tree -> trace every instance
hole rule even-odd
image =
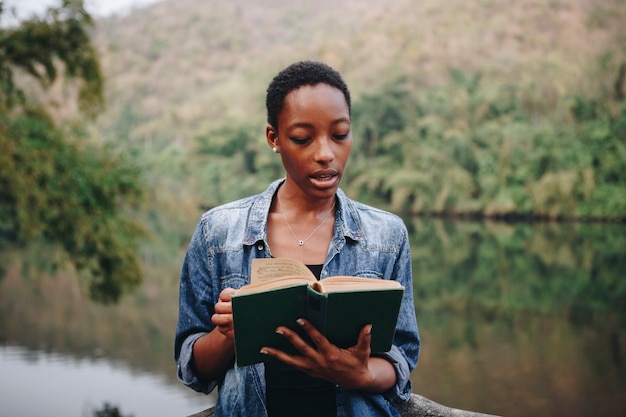
[[[83,116],[91,119],[104,107],[103,80],[97,53],[91,42],[88,31],[93,23],[81,0],[64,0],[58,6],[50,8],[43,18],[32,17],[12,27],[0,27],[0,237],[23,246],[33,239],[41,239],[63,248],[70,262],[89,283],[90,297],[101,302],[116,302],[124,292],[135,288],[143,280],[137,252],[140,237],[144,235],[141,225],[127,216],[142,202],[141,171],[127,155],[116,153],[111,148],[88,139],[82,122],[55,121],[50,106],[37,99],[31,84],[24,82],[35,80],[42,93],[56,83],[61,82],[76,89],[75,99]],[[8,12],[0,0],[0,17]]]

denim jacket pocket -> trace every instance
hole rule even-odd
[[[220,291],[221,291],[227,288],[231,288],[238,289],[245,285],[249,283],[249,278],[239,274],[230,274],[232,275],[225,276],[220,278]]]

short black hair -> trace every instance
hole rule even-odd
[[[343,94],[347,104],[349,112],[351,112],[351,102],[350,93],[347,86],[339,73],[329,66],[321,62],[309,61],[301,61],[290,65],[278,73],[269,84],[266,97],[267,122],[272,126],[277,128],[278,120],[278,116],[283,109],[285,97],[292,91],[306,85],[313,86],[322,83],[327,84],[340,90]]]

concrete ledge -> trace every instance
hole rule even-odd
[[[447,407],[417,394],[413,393],[409,402],[398,407],[397,408],[402,417],[497,417],[492,415],[458,409]]]
[[[417,394],[413,393],[408,403],[397,408],[402,417],[498,417],[496,416],[451,408],[444,406]],[[212,407],[208,409],[187,417],[214,417],[214,411]]]

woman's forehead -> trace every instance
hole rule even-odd
[[[334,114],[339,118],[349,118],[349,112],[347,102],[341,90],[327,84],[320,83],[312,86],[306,85],[292,91],[286,95],[282,113],[287,113],[290,115],[297,113],[318,112],[322,110],[326,113],[330,113]]]

